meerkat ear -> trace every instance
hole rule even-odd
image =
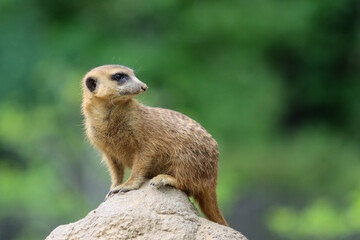
[[[86,79],[85,83],[90,92],[94,92],[96,88],[97,84],[96,80],[94,78],[90,77]]]

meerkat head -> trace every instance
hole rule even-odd
[[[148,87],[145,83],[141,82],[135,75],[133,70],[127,67],[119,65],[103,65],[105,66],[96,67],[86,74],[83,80],[83,90],[85,95],[90,98],[94,97],[99,98],[117,100],[126,100],[146,91]]]

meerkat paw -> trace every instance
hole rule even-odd
[[[158,175],[150,180],[150,185],[154,186],[158,188],[165,186],[171,186],[177,188],[178,182],[177,184],[177,180],[173,177],[169,175]]]
[[[127,185],[124,184],[117,186],[111,189],[106,196],[105,200],[114,195],[118,193],[124,193],[129,192],[129,191],[138,189],[141,186],[139,185]]]

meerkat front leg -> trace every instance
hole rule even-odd
[[[132,168],[130,177],[129,178],[125,183],[115,187],[111,190],[111,192],[110,196],[117,193],[122,192],[126,192],[137,189],[146,181],[146,175],[150,166],[150,161],[145,160],[139,157],[136,157]]]
[[[107,163],[111,177],[111,182],[112,182],[109,193],[107,194],[106,199],[110,196],[114,194],[113,191],[113,190],[123,182],[124,174],[124,167],[122,163],[115,158],[104,154],[103,157],[104,159]]]

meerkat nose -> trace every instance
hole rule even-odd
[[[143,90],[145,92],[147,89],[148,88],[146,84],[145,83],[142,87],[141,85],[141,90]]]

